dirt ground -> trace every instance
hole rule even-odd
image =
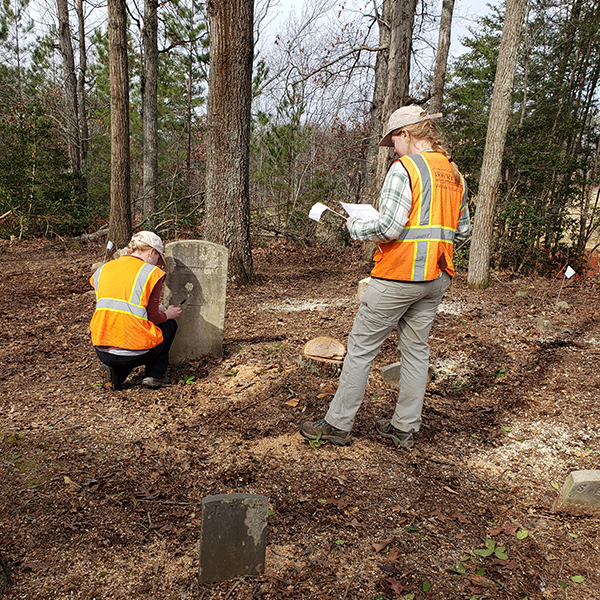
[[[508,274],[494,274],[495,286],[482,292],[467,289],[464,274],[458,274],[442,305],[431,334],[431,360],[436,376],[429,386],[415,450],[398,450],[374,434],[374,418],[391,415],[396,393],[382,381],[378,368],[398,360],[395,331],[377,356],[350,447],[309,446],[298,433],[299,421],[323,416],[338,382],[305,373],[296,363],[303,344],[322,334],[345,342],[357,308],[355,289],[369,269],[360,263],[361,245],[341,250],[274,243],[254,250],[257,285],[228,288],[223,357],[171,366],[172,385],[158,390],[143,389],[137,371],[118,393],[100,389],[98,364],[89,341],[88,324],[95,304],[88,283],[92,263],[102,258],[102,246],[45,241],[0,243],[0,477],[0,569],[11,573],[4,599],[288,599],[586,599],[600,598],[599,518],[552,512],[553,503],[570,470],[599,469],[600,306],[596,281],[569,279],[559,295],[571,308],[556,308],[561,279],[512,279]],[[264,494],[270,501],[265,575],[200,586],[197,576],[201,501],[208,495],[235,492]],[[540,316],[549,330],[539,331]]]

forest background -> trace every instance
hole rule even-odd
[[[253,246],[273,236],[312,243],[349,244],[349,240],[337,217],[326,217],[320,225],[307,219],[308,209],[318,200],[336,209],[338,202],[377,202],[377,179],[368,153],[382,132],[372,118],[377,60],[389,60],[389,48],[381,45],[386,6],[401,0],[339,2],[318,0],[281,19],[281,5],[265,0],[254,4],[254,49],[250,149],[249,225]],[[0,237],[21,239],[45,235],[76,237],[106,230],[110,215],[111,157],[110,54],[107,7],[78,0],[30,4],[28,0],[2,0],[0,15]],[[521,273],[550,273],[570,263],[577,268],[589,259],[599,221],[598,162],[599,154],[600,0],[530,0],[523,24],[500,179],[497,186],[491,266]],[[206,151],[208,70],[211,49],[206,4],[192,0],[173,0],[157,5],[158,75],[156,98],[158,119],[156,179],[149,188],[145,177],[142,106],[145,81],[145,6],[129,1],[126,7],[129,100],[131,215],[133,229],[151,228],[167,239],[202,238],[205,232],[207,157]],[[477,213],[477,197],[505,10],[503,2],[490,3],[485,14],[475,19],[461,40],[460,54],[449,57],[443,98],[444,126],[455,159],[468,181],[472,215]],[[414,3],[407,96],[402,101],[430,108],[441,7],[440,1],[419,0]],[[458,251],[458,264],[467,265],[467,246]],[[455,21],[461,16],[458,0]]]

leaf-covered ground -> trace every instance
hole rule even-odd
[[[350,447],[308,446],[298,433],[299,420],[322,417],[338,382],[306,374],[296,363],[305,342],[323,334],[345,342],[357,307],[354,297],[358,281],[368,274],[359,245],[344,250],[273,243],[255,250],[256,285],[228,288],[223,358],[172,365],[173,385],[154,391],[141,388],[136,373],[121,392],[111,393],[98,388],[98,365],[89,341],[88,325],[94,305],[88,282],[92,263],[102,258],[102,247],[43,241],[0,243],[0,560],[12,583],[4,590],[7,599],[170,599],[373,599],[377,598],[539,600],[546,598],[586,600],[600,597],[598,518],[552,513],[557,490],[571,470],[599,468],[600,308],[595,280],[568,280],[560,295],[571,308],[555,307],[561,280],[514,279],[504,274],[494,274],[495,286],[485,291],[468,290],[460,273],[447,294],[431,333],[431,362],[437,375],[428,387],[422,428],[413,451],[400,451],[374,435],[374,418],[392,414],[395,392],[380,379],[379,368],[398,359],[394,332],[376,359]],[[197,579],[201,500],[207,495],[232,492],[266,494],[270,502],[266,572],[261,576],[201,586]]]

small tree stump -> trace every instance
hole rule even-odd
[[[327,337],[318,337],[306,343],[300,356],[298,363],[301,368],[312,374],[327,377],[338,377],[341,372],[343,361],[346,351],[345,346],[340,342],[334,339]]]

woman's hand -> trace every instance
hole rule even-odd
[[[181,307],[179,306],[170,305],[165,311],[165,313],[167,317],[167,319],[175,319],[179,317],[182,311]]]

